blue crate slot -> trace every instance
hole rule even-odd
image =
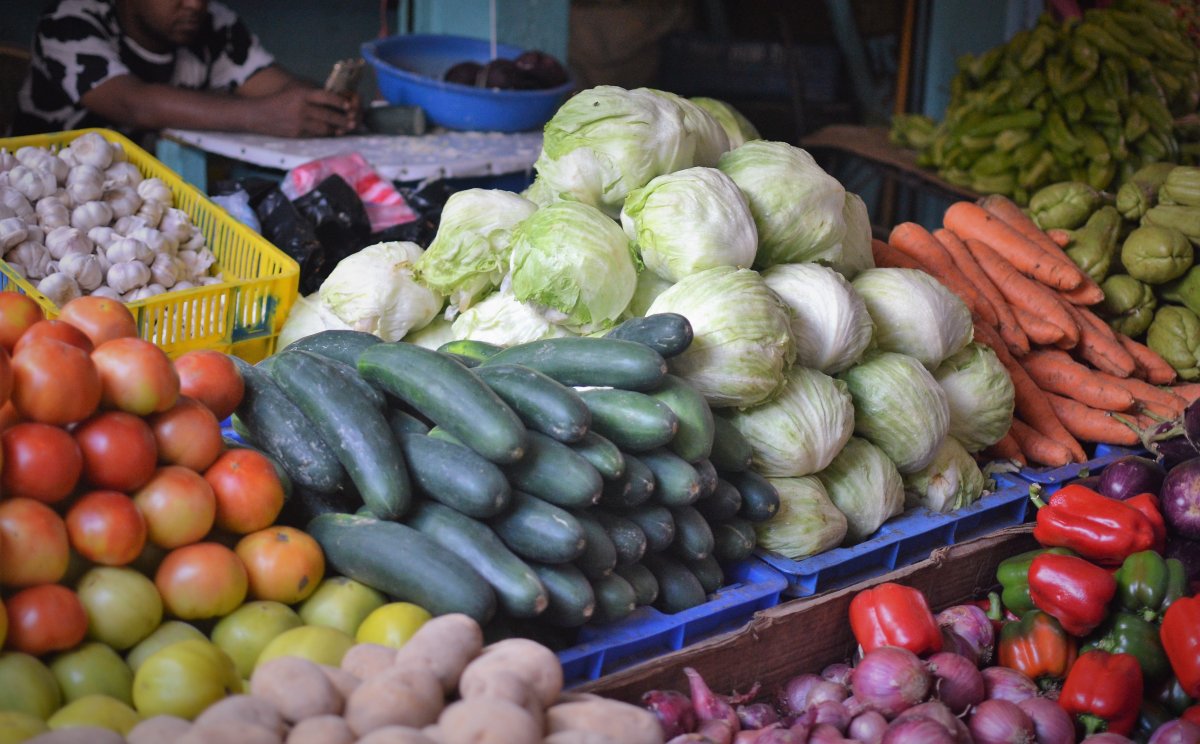
[[[717,591],[707,603],[673,614],[666,614],[649,607],[641,607],[624,620],[607,626],[586,626],[580,630],[577,645],[558,653],[567,686],[575,685],[681,648],[709,636],[740,627],[757,611],[775,606],[788,583],[786,578],[762,561],[753,558],[725,567],[728,585]]]
[[[231,418],[227,418],[220,422],[221,432],[222,436],[245,445],[245,442],[241,436],[232,428]]]
[[[1018,472],[1021,478],[1031,483],[1058,486],[1080,477],[1085,470],[1092,474],[1096,474],[1106,465],[1116,460],[1129,455],[1143,455],[1147,452],[1141,448],[1128,448],[1114,445],[1097,444],[1093,458],[1083,463],[1073,464],[1057,468],[1023,468]]]
[[[887,522],[870,538],[854,546],[835,549],[806,559],[792,560],[770,551],[760,550],[758,556],[787,577],[788,586],[784,593],[790,597],[804,597],[848,586],[924,559],[936,548],[972,539],[1024,521],[1028,513],[1028,483],[1008,476],[997,479],[1000,487],[973,504],[950,514],[937,514],[923,508],[913,509]]]

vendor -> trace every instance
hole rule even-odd
[[[39,19],[33,43],[30,70],[19,95],[19,107],[12,134],[41,133],[98,126],[130,131],[150,131],[171,127],[260,133],[288,137],[339,135],[355,129],[358,119],[359,98],[326,92],[282,70],[235,13],[221,3],[204,0],[56,0]]]

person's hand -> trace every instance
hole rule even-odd
[[[266,133],[288,137],[305,137],[342,135],[358,127],[359,109],[356,95],[348,97],[315,88],[299,87],[289,87],[274,94],[257,99],[261,108],[263,129]]]

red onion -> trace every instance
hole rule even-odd
[[[1018,707],[1028,715],[1033,722],[1037,744],[1075,744],[1076,738],[1072,718],[1058,703],[1043,697],[1033,697],[1017,702]]]
[[[723,721],[729,724],[729,736],[726,742],[732,739],[732,735],[738,731],[740,727],[737,715],[730,703],[723,698],[714,694],[697,671],[693,668],[687,667],[684,672],[688,679],[691,693],[691,697],[698,721],[702,724],[713,721]],[[700,732],[705,732],[702,725]]]
[[[789,726],[789,730],[795,733],[801,741],[807,741],[811,732],[815,725],[816,711],[810,708],[802,714],[794,718]]]
[[[856,667],[852,676],[852,686],[855,697],[863,703],[877,710],[886,717],[895,715],[925,699],[930,690],[931,680],[920,659],[910,651],[901,647],[884,646],[868,652]]]
[[[988,699],[999,699],[1014,703],[1018,703],[1022,700],[1038,696],[1039,690],[1035,682],[1025,674],[1017,670],[1006,667],[989,667],[980,671],[984,679],[986,695]]]
[[[812,686],[807,701],[807,707],[811,707],[823,702],[835,702],[840,703],[848,697],[850,693],[849,689],[844,685],[827,680],[823,680]]]
[[[840,662],[829,665],[823,669],[820,676],[825,679],[848,687],[853,668],[848,664]]]
[[[948,652],[939,652],[928,658],[925,665],[934,679],[935,696],[953,711],[962,712],[971,706],[982,702],[986,696],[984,677],[976,666],[963,656]]]
[[[837,728],[827,724],[818,724],[811,732],[808,739],[808,744],[843,744],[845,740]]]
[[[805,744],[807,737],[796,731],[780,728],[773,728],[764,730],[761,736],[754,741],[754,744]]]
[[[855,695],[851,695],[841,702],[852,718],[873,709],[860,700]]]
[[[940,724],[928,718],[915,717],[907,720],[895,722],[889,725],[882,738],[882,744],[956,744],[954,737]]]
[[[858,715],[850,722],[847,732],[850,737],[868,744],[879,744],[888,725],[887,721],[880,713],[873,711],[867,711]]]
[[[696,733],[688,733],[679,735],[667,741],[667,744],[712,744],[712,740],[702,734]]]
[[[1004,699],[990,699],[979,704],[974,710],[968,723],[969,731],[976,744],[1033,744],[1035,737],[1034,725],[1030,717],[1014,703]]]
[[[697,724],[696,715],[691,699],[683,693],[672,690],[652,690],[644,694],[641,699],[642,704],[657,716],[664,733],[664,738],[669,739],[695,730]]]
[[[954,653],[964,657],[974,665],[979,666],[978,655],[977,651],[967,639],[945,626],[941,626],[940,631],[942,642],[941,651],[946,652]]]
[[[815,713],[814,722],[818,725],[824,724],[831,725],[838,729],[840,733],[845,733],[846,729],[849,724],[851,717],[845,708],[840,702],[829,700],[824,700],[811,707]]]
[[[726,719],[712,719],[704,721],[700,724],[697,733],[713,744],[732,744],[734,736],[738,731],[736,714],[732,722]]]
[[[968,657],[977,665],[986,663],[991,659],[995,638],[995,630],[991,620],[983,609],[975,605],[963,604],[948,608],[937,614],[935,618],[939,626],[947,629],[966,641],[973,651],[973,655]]]
[[[778,703],[781,710],[794,715],[801,713],[808,708],[809,694],[815,685],[826,681],[821,676],[814,674],[804,674],[791,678],[778,692]]]
[[[756,703],[748,705],[739,705],[736,710],[740,725],[744,729],[762,729],[779,721],[779,716],[771,705],[764,703]]]
[[[1183,719],[1176,719],[1165,724],[1158,729],[1149,740],[1148,744],[1200,744],[1200,726]]]
[[[943,703],[939,701],[930,701],[910,708],[894,718],[893,723],[914,718],[923,718],[935,721],[939,724],[960,744],[970,744],[970,734],[965,724]]]
[[[1134,744],[1132,740],[1122,735],[1111,732],[1105,732],[1094,734],[1084,739],[1080,744]]]

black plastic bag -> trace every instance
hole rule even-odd
[[[263,236],[281,250],[298,262],[300,269],[300,293],[306,295],[318,289],[324,275],[328,274],[326,251],[309,221],[283,193],[278,187],[273,187],[262,195],[255,208],[261,223]]]
[[[324,179],[311,191],[293,201],[296,207],[313,226],[316,235],[325,250],[324,278],[345,257],[356,252],[365,246],[370,235],[370,223],[363,204],[357,193],[341,176],[334,174]]]

